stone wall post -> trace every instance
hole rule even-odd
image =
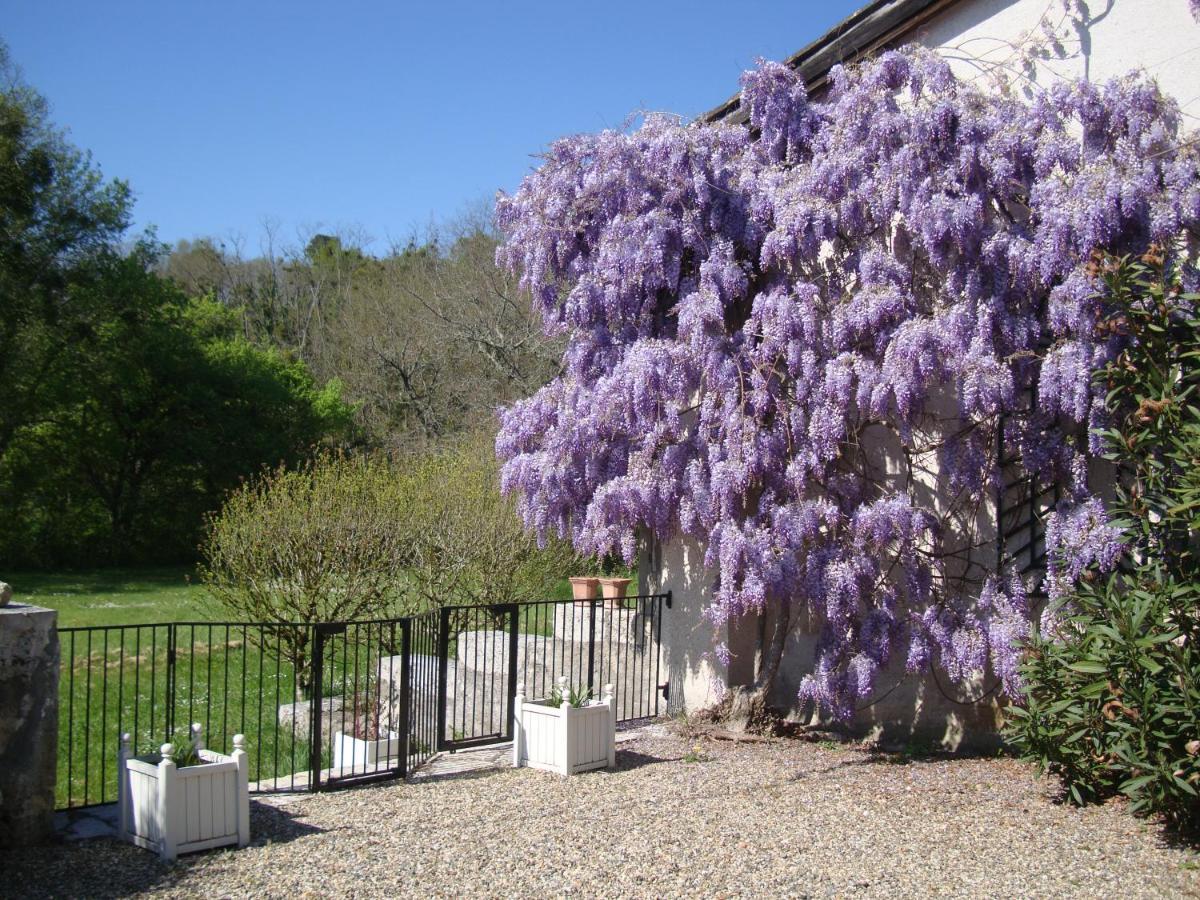
[[[53,834],[58,726],[58,697],[60,653],[54,610],[16,603],[0,607],[0,847],[44,842]]]

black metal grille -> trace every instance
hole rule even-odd
[[[997,449],[1001,472],[1001,482],[996,499],[997,571],[1011,569],[1024,578],[1032,596],[1044,597],[1044,578],[1047,566],[1045,535],[1046,519],[1060,498],[1060,485],[1039,479],[1027,470],[1018,449],[1007,447],[1004,438],[1004,421],[1002,417],[997,433]],[[1036,386],[1023,392],[1020,414],[1032,416],[1035,408]]]
[[[616,601],[568,601],[468,607],[447,607],[440,610],[439,749],[454,749],[512,739],[511,705],[519,687],[531,698],[547,696],[562,676],[573,689],[589,689],[597,699],[607,683],[613,685],[618,722],[661,714],[661,664],[659,648],[663,607],[669,595],[648,595]]]
[[[511,739],[513,698],[521,684],[530,697],[548,693],[559,676],[598,695],[605,684],[613,683],[619,721],[660,714],[660,640],[663,607],[670,595],[652,595],[615,602],[551,602],[444,608],[408,618],[320,624],[238,623],[176,623],[59,629],[62,652],[57,802],[59,808],[90,806],[115,801],[119,737],[128,731],[137,753],[156,749],[160,743],[181,739],[189,723],[200,722],[208,748],[230,753],[234,734],[247,735],[253,790],[317,790],[367,779],[397,777],[413,770],[439,751]]]

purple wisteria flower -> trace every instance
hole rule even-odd
[[[1094,566],[1101,571],[1111,571],[1126,547],[1119,529],[1109,523],[1103,504],[1098,498],[1090,497],[1078,502],[1061,502],[1047,518],[1045,541],[1048,563],[1046,579],[1047,593],[1050,603],[1045,612],[1042,625],[1049,631],[1053,631],[1061,603],[1070,593],[1072,587],[1083,573]]]
[[[1028,474],[1064,485],[1072,501],[1050,521],[1051,593],[1064,592],[1085,565],[1107,563],[1120,546],[1081,474],[1086,430],[1103,423],[1103,401],[1091,377],[1115,352],[1099,328],[1105,300],[1089,265],[1093,251],[1138,252],[1200,223],[1200,156],[1181,135],[1179,110],[1146,77],[1133,75],[1103,84],[1059,83],[1027,103],[957,81],[946,63],[928,51],[887,52],[859,67],[833,69],[825,95],[815,99],[787,66],[765,62],[741,82],[752,128],[649,117],[640,128],[560,139],[514,194],[497,200],[497,220],[506,236],[497,261],[519,272],[548,331],[568,336],[561,375],[534,395],[502,411],[497,444],[504,490],[517,494],[527,524],[541,533],[569,536],[581,552],[634,554],[642,536],[699,538],[717,587],[709,615],[715,623],[787,602],[823,622],[814,665],[800,695],[843,717],[872,695],[885,665],[918,671],[935,664],[959,682],[990,668],[1008,693],[1018,690],[1017,648],[1028,632],[1029,606],[1022,583],[984,573],[970,549],[1001,477],[1000,444]]]

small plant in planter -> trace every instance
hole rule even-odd
[[[333,769],[384,769],[388,759],[401,754],[401,743],[399,734],[386,727],[382,697],[360,706],[356,703],[352,722],[348,732],[338,731],[333,736]]]
[[[609,767],[615,764],[615,707],[612,684],[605,685],[602,700],[592,700],[590,688],[569,688],[565,677],[560,677],[556,686],[547,697],[528,701],[524,697],[523,688],[519,689],[514,704],[514,730],[513,767],[527,766],[567,776],[589,770]]]
[[[249,760],[243,735],[234,735],[232,755],[219,754],[204,747],[200,723],[191,725],[190,740],[163,744],[159,753],[133,757],[128,733],[122,735],[119,756],[118,808],[119,812],[118,835],[122,839],[158,853],[163,860],[172,860],[179,854],[231,844],[246,846],[249,841],[249,821],[248,788]]]
[[[561,677],[545,701],[532,701],[536,702],[542,702],[551,707],[559,708],[563,705],[564,701],[573,708],[577,709],[582,708],[591,697],[592,691],[590,687],[571,688],[564,693],[565,677]]]

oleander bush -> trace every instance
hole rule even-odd
[[[1012,710],[1007,734],[1023,755],[1061,778],[1072,801],[1082,803],[1119,793],[1129,796],[1136,811],[1160,813],[1176,825],[1193,828],[1200,824],[1200,618],[1200,568],[1196,560],[1200,519],[1200,319],[1197,315],[1198,294],[1183,292],[1177,272],[1154,250],[1140,260],[1100,260],[1108,309],[1100,328],[1122,347],[1111,363],[1097,373],[1097,387],[1105,393],[1109,427],[1101,433],[1114,476],[1113,522],[1121,531],[1120,553],[1107,574],[1101,562],[1079,565],[1060,550],[1050,556],[1050,602],[1033,636],[1021,672],[1024,701]],[[1068,534],[1049,543],[1068,548]]]

